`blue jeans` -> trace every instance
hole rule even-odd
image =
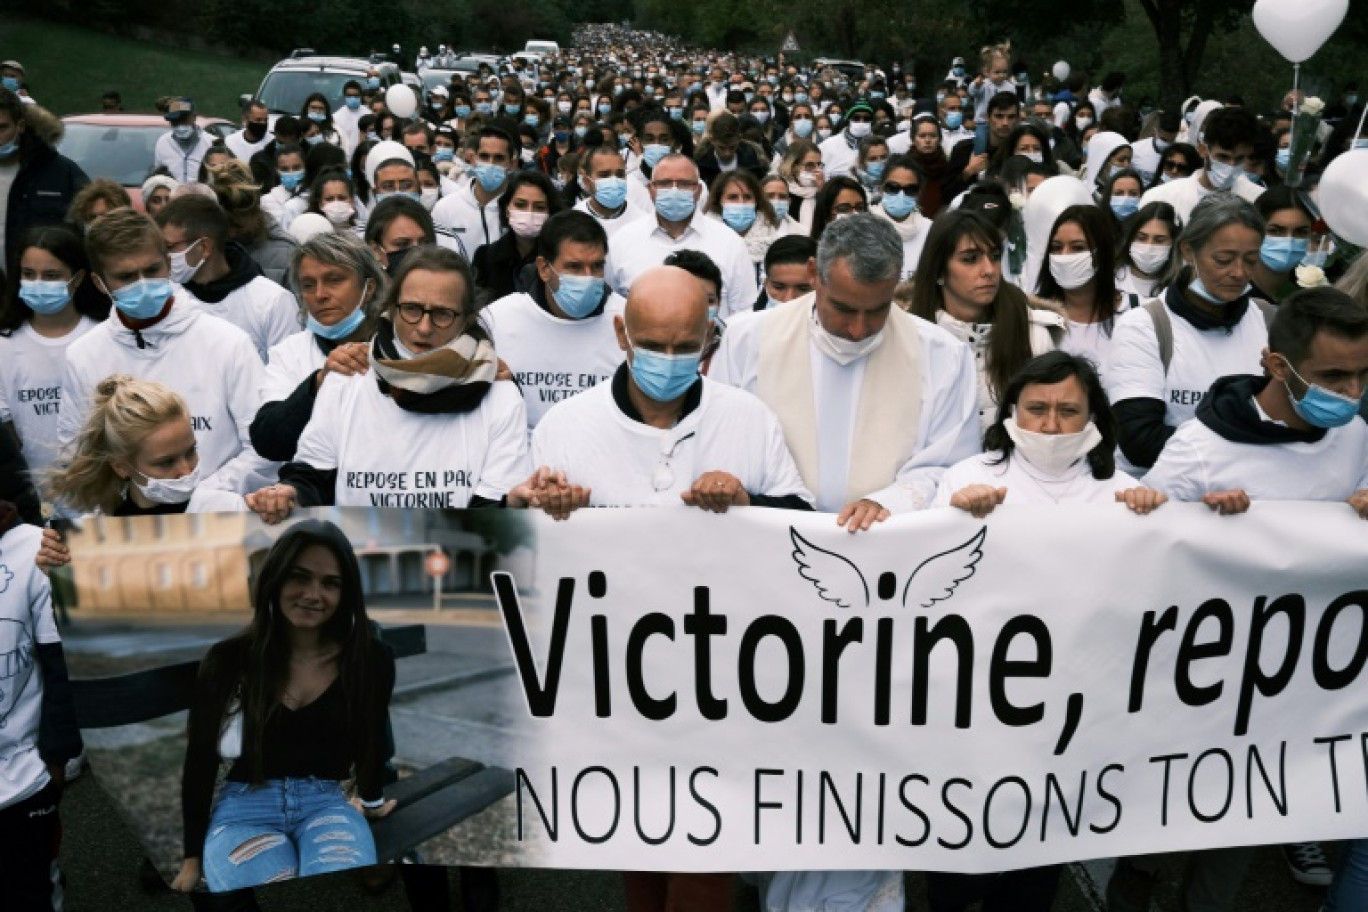
[[[376,864],[374,842],[365,817],[346,801],[338,781],[309,778],[270,780],[257,787],[229,780],[222,785],[211,818],[202,858],[203,871],[211,892],[223,892],[270,882]]]
[[[1332,885],[1327,894],[1323,912],[1368,912],[1368,837],[1345,842],[1342,846]]]

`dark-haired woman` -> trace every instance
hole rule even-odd
[[[257,579],[251,625],[243,632],[210,648],[201,664],[188,724],[188,742],[182,782],[184,861],[171,886],[184,892],[194,889],[203,873],[211,892],[235,890],[275,880],[373,865],[376,851],[366,818],[387,815],[394,803],[384,801],[381,788],[387,741],[386,714],[395,676],[393,655],[375,636],[365,608],[358,562],[344,534],[331,523],[309,520],[291,527],[272,547]],[[232,762],[215,801],[214,782],[221,760]],[[341,783],[354,777],[360,811],[348,800]]]
[[[1118,310],[1130,308],[1131,301],[1117,293],[1115,281],[1114,235],[1111,216],[1097,206],[1081,205],[1068,207],[1057,218],[1052,228],[1046,261],[1042,266],[1037,282],[1039,296],[1060,309],[1066,320],[1067,334],[1060,347],[1067,352],[1087,358],[1096,366],[1103,363],[1111,337],[1114,319]]]
[[[1115,468],[1116,424],[1096,370],[1088,360],[1061,350],[1036,357],[1012,378],[1003,394],[998,418],[985,434],[985,452],[968,458],[949,468],[941,480],[933,506],[954,506],[981,518],[1000,503],[1124,502],[1137,513],[1147,513],[1168,499],[1158,491],[1140,486],[1135,479]],[[1013,874],[993,875],[1005,880]]]
[[[52,463],[57,451],[57,432],[61,388],[67,348],[107,316],[111,302],[88,281],[90,269],[82,238],[66,226],[51,226],[31,230],[20,247],[19,264],[0,310],[0,425],[10,424],[19,438],[30,470],[40,473]]]

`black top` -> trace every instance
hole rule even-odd
[[[266,721],[262,779],[300,778],[347,779],[354,774],[361,799],[371,801],[381,798],[385,747],[388,742],[387,711],[395,680],[394,654],[378,638],[370,639],[370,664],[375,676],[370,714],[374,722],[373,731],[361,731],[352,723],[363,716],[349,711],[344,684],[339,677],[317,700],[293,712],[277,703]],[[242,640],[230,640],[213,645],[203,661],[190,710],[186,756],[182,776],[183,845],[185,857],[201,857],[209,822],[216,776],[220,765],[218,746],[225,710],[234,693],[221,690],[225,682],[240,682],[247,662]],[[228,781],[247,782],[241,758],[229,768]],[[244,755],[250,736],[244,727]],[[361,764],[362,757],[372,757],[370,764]],[[361,749],[369,741],[370,750]]]
[[[110,515],[123,517],[134,516],[174,515],[186,513],[189,501],[172,504],[154,504],[153,506],[144,508],[136,504],[131,498],[126,496],[122,502]]]
[[[63,224],[74,196],[91,180],[81,168],[36,135],[34,123],[30,122],[27,129],[20,135],[20,164],[9,193],[6,211],[0,215],[6,219],[5,264],[11,273],[17,264],[23,239],[31,228]]]
[[[531,267],[536,258],[536,244],[527,258],[522,257],[517,248],[518,236],[510,230],[499,239],[476,249],[471,262],[476,286],[487,291],[493,301],[517,292],[526,292],[536,277],[535,267]]]

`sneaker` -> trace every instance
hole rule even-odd
[[[1284,844],[1281,848],[1293,879],[1303,885],[1315,887],[1327,887],[1332,883],[1333,873],[1319,844],[1315,842]]]

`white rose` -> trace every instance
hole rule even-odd
[[[1310,97],[1305,100],[1301,106],[1301,113],[1311,116],[1320,116],[1326,104],[1319,97]]]
[[[1026,204],[1026,196],[1020,192],[1015,191],[1009,194],[1009,201],[1015,210],[1022,210]]]
[[[1327,285],[1328,281],[1323,270],[1319,266],[1299,265],[1295,269],[1295,276],[1298,286],[1305,288]]]

